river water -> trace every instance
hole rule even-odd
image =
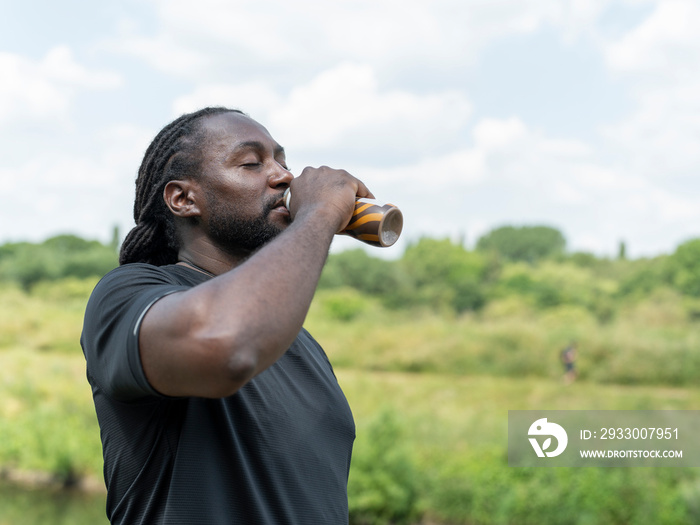
[[[0,482],[0,525],[109,525],[105,512],[105,494],[88,494],[78,491],[51,489],[31,489]]]

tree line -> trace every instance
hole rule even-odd
[[[28,291],[37,283],[45,281],[53,281],[71,277],[76,278],[86,278],[104,275],[118,265],[118,232],[115,228],[112,242],[107,244],[94,240],[87,240],[75,235],[65,234],[52,237],[40,243],[22,242],[14,242],[0,245],[0,281],[9,281],[18,283],[22,288]]]
[[[360,248],[331,255],[320,282],[320,288],[348,287],[374,297],[390,308],[422,307],[450,310],[457,313],[479,311],[493,303],[516,299],[521,306],[537,311],[564,305],[572,305],[587,309],[603,322],[610,320],[618,307],[668,292],[681,297],[690,317],[700,317],[700,239],[689,240],[678,246],[674,253],[633,260],[627,259],[625,245],[621,242],[618,257],[599,257],[591,253],[566,252],[566,239],[557,229],[544,226],[505,226],[491,231],[479,239],[473,251],[449,239],[423,238],[411,243],[398,261],[373,258]]]
[[[363,296],[374,298],[388,308],[419,308],[444,309],[458,313],[479,311],[494,301],[515,297],[532,308],[539,310],[567,304],[578,305],[591,311],[602,321],[613,314],[616,305],[623,301],[632,301],[647,297],[659,289],[670,290],[690,300],[700,299],[700,239],[690,240],[682,244],[671,254],[633,260],[627,259],[623,243],[616,258],[599,257],[589,253],[567,253],[565,238],[559,230],[546,226],[504,226],[493,230],[482,236],[471,250],[454,240],[425,237],[410,243],[398,259],[391,260],[375,257],[361,248],[330,254],[319,285],[321,289],[351,289]],[[102,276],[118,265],[118,232],[115,228],[112,241],[108,243],[84,239],[74,235],[59,235],[39,243],[19,242],[0,245],[0,281],[12,281],[29,291],[37,282],[58,280],[69,277],[84,278]],[[696,312],[690,307],[689,316],[700,316],[700,304]]]

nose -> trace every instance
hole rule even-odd
[[[294,175],[290,171],[286,169],[281,165],[277,164],[275,170],[271,174],[269,178],[269,185],[272,187],[289,186],[290,182],[294,179]]]

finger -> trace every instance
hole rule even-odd
[[[357,197],[364,198],[368,198],[375,199],[375,198],[371,191],[367,188],[363,182],[358,179],[357,178],[358,186],[357,193]]]

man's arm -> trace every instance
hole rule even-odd
[[[317,170],[307,169],[293,182],[292,225],[239,266],[209,281],[187,291],[166,296],[154,304],[144,317],[139,336],[141,361],[148,381],[159,393],[172,396],[224,397],[233,394],[248,381],[271,365],[289,348],[302,326],[316,288],[334,234],[346,226],[351,217],[356,195],[373,196],[362,183],[346,173],[323,167]]]

